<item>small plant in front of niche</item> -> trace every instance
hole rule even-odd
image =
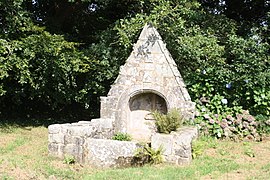
[[[158,111],[154,111],[153,114],[157,128],[158,132],[161,133],[169,134],[170,132],[175,131],[183,124],[184,119],[182,115],[180,113],[178,109],[174,108],[175,109],[171,109],[167,114],[162,114],[162,113]]]
[[[113,140],[124,141],[131,141],[132,139],[131,135],[130,135],[126,133],[119,132],[115,134],[112,138]]]
[[[163,162],[163,158],[162,155],[164,151],[162,146],[158,146],[160,147],[156,149],[152,148],[147,144],[142,144],[142,147],[137,150],[135,154],[135,157],[139,159],[147,159],[147,162],[150,164],[159,164]]]
[[[75,157],[70,155],[68,155],[64,157],[64,163],[67,164],[75,164]]]

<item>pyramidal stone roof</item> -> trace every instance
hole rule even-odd
[[[194,115],[195,104],[191,100],[180,73],[175,62],[166,47],[160,35],[152,25],[146,24],[143,29],[136,44],[134,45],[133,50],[123,66],[121,66],[119,74],[113,85],[112,85],[107,97],[101,97],[101,118],[107,118],[114,119],[117,127],[121,131],[125,131],[128,127],[129,121],[132,121],[129,116],[131,110],[129,108],[130,99],[138,94],[149,93],[153,93],[164,99],[166,103],[166,107],[168,110],[172,108],[179,108],[187,119],[192,119]]]
[[[171,55],[163,42],[161,37],[155,28],[152,25],[146,24],[143,29],[136,44],[134,45],[133,50],[126,62],[125,65],[120,68],[120,73],[113,86],[122,84],[125,86],[129,84],[138,84],[145,85],[145,88],[149,88],[147,84],[152,83],[167,86],[169,82],[166,81],[169,77],[174,78],[170,80],[173,82],[174,86],[179,88],[179,98],[189,102],[191,100],[187,90],[186,90],[184,82],[177,68],[177,66]],[[111,90],[108,95],[115,95],[113,91]],[[137,81],[131,81],[136,80]]]

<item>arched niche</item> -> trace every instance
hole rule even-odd
[[[129,105],[130,111],[134,111],[141,110],[152,112],[156,110],[165,114],[167,113],[167,107],[165,99],[158,95],[154,93],[150,92],[146,93],[141,93],[134,96],[130,98],[129,103]]]
[[[128,132],[134,139],[142,141],[149,141],[151,137],[151,136],[156,130],[155,125],[155,121],[151,114],[152,114],[152,112],[156,110],[165,114],[166,114],[168,110],[166,101],[164,98],[157,94],[152,92],[146,92],[142,93],[136,94],[129,99],[129,107],[130,113],[129,115],[127,127],[128,127]]]

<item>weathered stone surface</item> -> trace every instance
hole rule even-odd
[[[183,127],[179,129],[178,130],[178,131],[170,133],[174,136],[174,137],[176,145],[180,145],[189,146],[191,141],[194,139],[196,139],[198,136],[198,129],[195,127]]]
[[[152,148],[156,149],[160,147],[160,146],[163,147],[164,152],[163,153],[164,159],[168,162],[174,164],[185,164],[190,162],[192,158],[191,149],[192,151],[192,140],[196,139],[198,135],[198,131],[197,128],[193,127],[185,127],[181,128],[177,131],[170,134],[160,134],[158,133],[153,135],[151,139],[151,144]]]
[[[59,157],[64,157],[65,154],[68,154],[74,156],[78,162],[83,162],[83,157],[84,151],[83,147],[85,142],[85,139],[89,137],[94,138],[111,138],[113,134],[112,120],[108,120],[108,122],[105,122],[105,119],[102,119],[100,125],[98,122],[98,118],[92,122],[86,121],[82,121],[77,123],[67,124],[61,124],[50,125],[48,128],[49,133],[48,136],[49,143],[48,148],[50,154]]]
[[[77,124],[86,125],[91,125],[92,121],[81,121],[77,122]],[[76,124],[76,123],[75,122],[75,124]]]
[[[164,151],[163,154],[166,155],[171,155],[173,153],[173,149],[174,141],[173,136],[169,134],[163,134],[157,133],[153,135],[151,139],[151,147],[155,149],[157,149],[161,146]]]
[[[91,125],[93,126],[97,126],[101,128],[108,129],[112,129],[113,127],[113,120],[111,119],[105,118],[107,119],[100,118],[98,119],[92,119],[91,121]]]
[[[84,142],[84,138],[79,136],[75,136],[65,135],[64,140],[64,144],[74,144],[80,146],[82,146]]]
[[[191,160],[190,158],[184,158],[180,157],[177,159],[177,163],[175,164],[182,165],[190,164]]]
[[[49,133],[51,134],[55,134],[59,133],[59,132],[61,129],[61,125],[59,124],[52,124],[54,125],[49,125],[48,128]]]
[[[108,140],[98,139],[94,139],[88,138],[87,140],[86,138],[86,143],[85,148],[87,149],[86,160],[87,164],[91,165],[92,166],[101,168],[112,167],[116,167],[131,166],[133,162],[133,158],[136,151],[140,146],[135,142],[123,141]]]
[[[84,151],[85,151],[83,147],[84,146],[81,146],[77,144],[68,144],[64,146],[63,151],[64,156],[66,155],[73,156],[76,160],[76,162],[83,163],[84,163]]]
[[[50,143],[48,146],[48,148],[50,155],[58,156],[59,146],[59,144],[57,143]]]
[[[49,142],[52,143],[57,143],[64,144],[65,140],[64,139],[65,135],[61,133],[57,134],[49,134],[48,138],[49,136]]]

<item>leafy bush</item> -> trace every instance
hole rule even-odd
[[[182,116],[179,111],[175,108],[171,110],[166,114],[163,114],[157,111],[153,112],[154,119],[156,120],[156,124],[158,132],[161,133],[169,134],[170,132],[175,131],[183,124],[183,120],[184,120]]]
[[[256,119],[258,126],[257,124],[257,129],[259,134],[270,134],[270,117],[266,116],[259,114],[261,115],[257,115],[256,118]]]
[[[270,116],[270,90],[266,91],[265,89],[256,89],[252,92],[254,92],[253,98],[254,100],[254,104],[253,108],[256,113],[268,116]]]
[[[112,138],[113,140],[124,141],[131,141],[132,139],[131,135],[130,135],[126,133],[118,132],[120,133],[116,133]]]
[[[161,145],[158,149],[154,149],[152,148],[147,144],[143,144],[141,148],[139,148],[135,154],[135,157],[140,159],[144,159],[147,158],[149,163],[152,164],[159,164],[163,162],[163,159],[162,154],[164,150],[163,149]]]
[[[207,135],[213,136],[217,138],[224,138],[241,139],[245,138],[258,140],[260,139],[259,135],[257,131],[258,124],[254,116],[250,115],[248,111],[240,109],[242,107],[237,107],[231,108],[227,107],[227,101],[221,96],[217,95],[211,100],[210,100],[204,104],[200,103],[197,103],[197,107],[200,111],[196,118],[195,117],[195,122],[199,128],[202,134]]]

